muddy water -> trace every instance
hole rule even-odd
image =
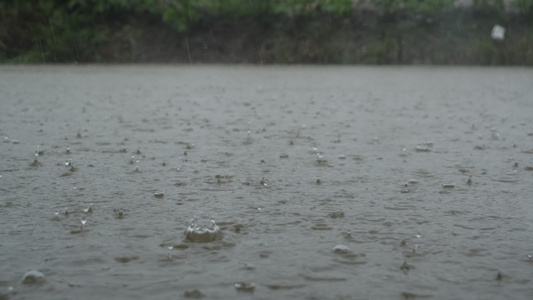
[[[533,299],[533,200],[533,69],[438,68],[256,67],[103,67],[4,67],[0,68],[0,289],[3,299],[167,299],[203,297],[207,299],[428,299]],[[187,238],[192,220],[203,233],[219,229],[213,236]],[[34,269],[45,276],[36,283],[22,283],[23,274]]]

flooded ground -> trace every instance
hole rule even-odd
[[[516,68],[284,67],[175,66],[171,67],[143,66],[25,67],[5,66],[0,69],[0,299],[178,299],[183,298],[232,299],[533,299],[533,97],[533,70]]]

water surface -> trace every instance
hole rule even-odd
[[[533,70],[516,68],[339,67],[119,66],[45,67],[2,66],[0,72],[0,293],[6,299],[165,299],[203,296],[207,299],[533,299],[533,242],[531,235],[533,220]],[[192,218],[200,228],[215,221],[222,234],[203,244],[185,237]],[[43,283],[22,284],[22,277],[29,270],[38,270],[46,276]]]

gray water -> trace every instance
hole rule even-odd
[[[533,70],[516,68],[362,67],[99,66],[61,67],[30,67],[4,66],[0,68],[0,299],[169,299],[202,297],[213,299],[533,299],[533,253]],[[201,228],[215,221],[221,232],[213,241],[202,243],[185,239],[192,218]],[[22,283],[23,274],[32,269],[43,273],[45,279],[35,283]]]

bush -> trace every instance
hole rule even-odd
[[[409,16],[420,15],[428,17],[434,17],[453,7],[454,0],[434,0],[430,1],[408,0],[371,0],[371,2],[381,15],[387,18],[398,15],[405,16]]]
[[[241,27],[247,27],[242,20],[253,21],[254,29],[242,28],[247,38],[254,37],[252,43],[261,43],[254,38],[268,32],[290,32],[290,38],[300,35],[304,39],[310,38],[321,43],[344,24],[353,24],[354,28],[360,25],[357,17],[347,22],[341,22],[352,16],[354,0],[5,0],[0,3],[0,61],[35,63],[42,62],[97,62],[102,59],[110,61],[130,61],[135,59],[135,40],[143,35],[144,26],[153,24],[182,36],[191,34],[193,29],[202,30],[205,24],[214,24],[218,20],[227,20],[239,23]],[[402,62],[406,46],[412,42],[410,37],[419,28],[426,30],[441,30],[447,15],[452,16],[454,25],[464,12],[448,14],[453,8],[453,0],[369,0],[378,13],[378,17],[370,21],[384,37],[372,42],[368,46],[375,54],[375,63]],[[464,11],[466,17],[480,17],[505,25],[513,20],[505,11],[504,0],[474,0],[473,10]],[[313,52],[313,61],[335,62],[352,61],[345,50],[336,50],[340,45],[329,44],[322,47],[323,58],[318,58],[320,51]],[[513,0],[512,4],[522,17],[521,24],[533,22],[533,0]],[[482,57],[492,57],[488,45],[478,47]],[[298,60],[290,56],[291,47],[290,39],[285,44],[287,61]],[[522,44],[523,53],[531,53],[530,44],[526,38]],[[309,29],[304,35],[300,29],[305,26]]]
[[[519,11],[519,13],[527,17],[531,22],[533,18],[533,0],[514,0],[512,3],[515,8]]]

